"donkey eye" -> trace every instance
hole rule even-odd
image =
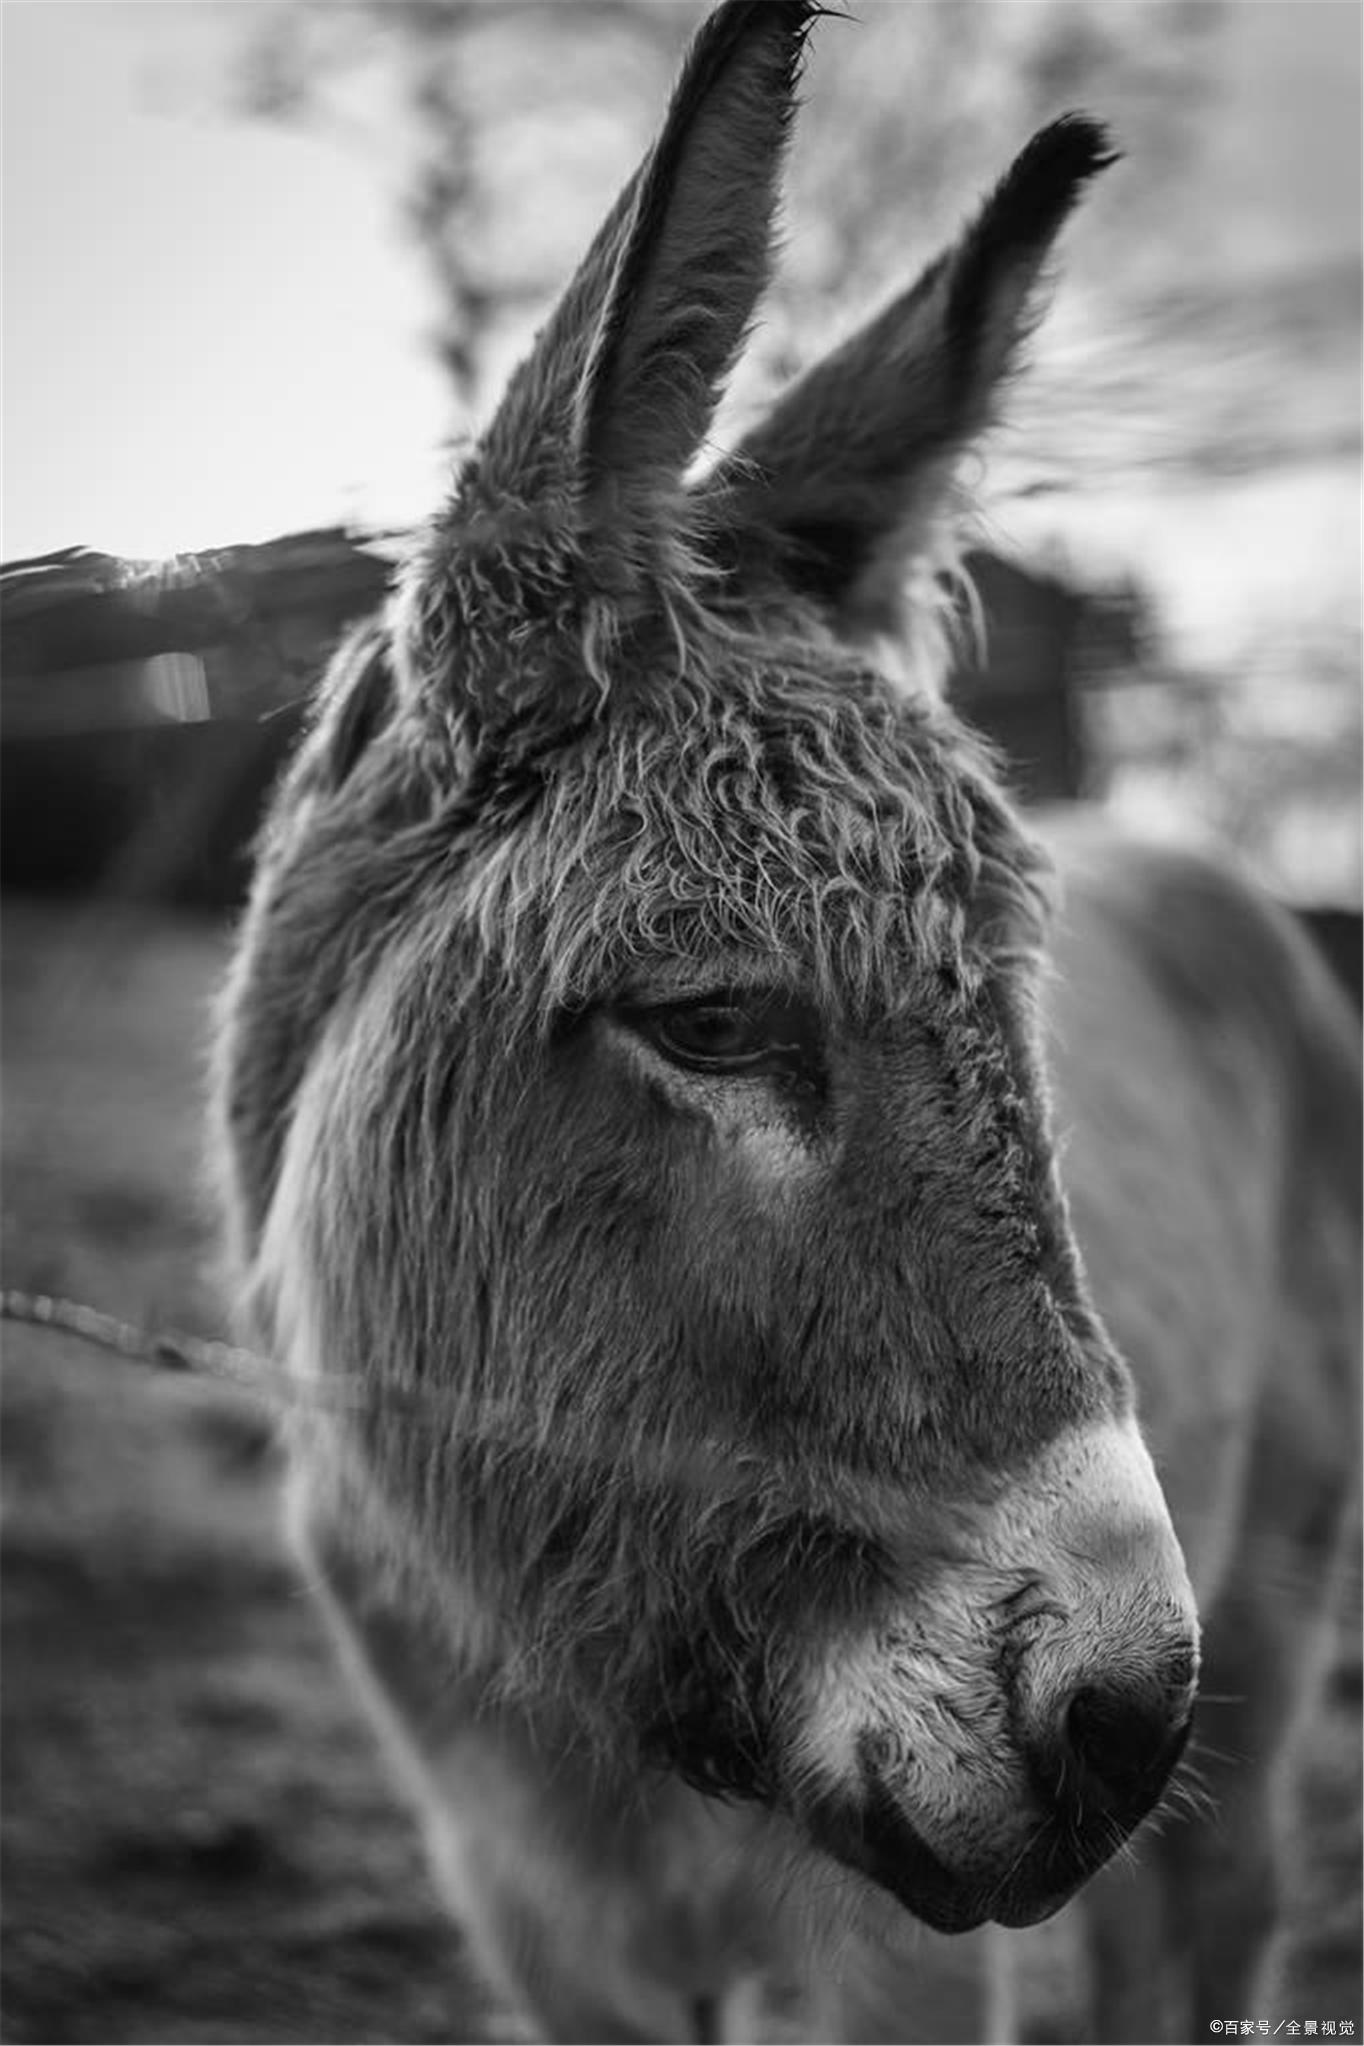
[[[690,1065],[729,1067],[748,1065],[767,1056],[773,1047],[763,1015],[742,1007],[718,1003],[661,1012],[650,1019],[652,1039],[666,1055]]]
[[[757,1071],[792,1074],[810,1063],[812,1053],[810,1021],[783,998],[725,996],[626,1012],[626,1020],[661,1056],[686,1069],[713,1072]]]

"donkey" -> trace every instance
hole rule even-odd
[[[310,1572],[425,1823],[435,1870],[486,1977],[526,2026],[559,2039],[910,2038],[920,1969],[938,1965],[937,1933],[1034,1926],[1090,1881],[1162,1797],[1188,1735],[1202,1653],[1229,1705],[1216,1827],[1167,1828],[1131,1870],[1092,1884],[1092,1990],[1103,2036],[1181,2037],[1204,2009],[1247,2008],[1273,1910],[1274,1788],[1347,1492],[1358,1225],[1353,1028],[1290,923],[1213,861],[1144,848],[1084,821],[1040,843],[1009,806],[987,751],[942,701],[943,604],[925,584],[959,459],[988,424],[1034,315],[1040,274],[1073,204],[1112,157],[1096,122],[1069,114],[1034,136],[956,242],[879,315],[791,385],[733,452],[694,471],[768,270],[774,197],[813,5],[726,0],[697,34],[654,148],[619,198],[381,614],[338,651],[268,820],[217,1031],[215,1111],[233,1258],[254,1330],[310,1393],[292,1425],[292,1522]]]

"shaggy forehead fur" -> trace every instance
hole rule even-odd
[[[906,695],[807,620],[767,621],[762,635],[716,617],[692,625],[689,638],[644,633],[620,645],[591,714],[567,736],[540,737],[533,719],[511,721],[481,745],[487,776],[502,788],[482,814],[478,855],[464,873],[463,906],[524,1020],[546,1023],[556,1014],[672,976],[683,993],[759,978],[809,990],[827,1011],[862,1023],[904,1004],[909,965],[936,975],[948,1006],[978,991],[985,970],[1028,954],[1039,940],[1043,908],[1039,856],[992,785],[986,751],[927,693]]]

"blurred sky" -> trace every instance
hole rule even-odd
[[[327,137],[272,128],[227,114],[226,69],[242,41],[243,8],[136,0],[12,0],[4,9],[4,558],[81,542],[132,555],[242,542],[341,519],[384,525],[412,523],[434,504],[445,468],[439,445],[452,417],[441,375],[422,342],[436,315],[418,258],[395,231],[392,169]],[[1318,265],[1360,255],[1360,12],[1353,0],[1239,0],[1231,42],[1233,111],[1216,136],[1215,175],[1229,197],[1225,234],[1210,256],[1220,267]]]
[[[394,231],[390,194],[370,161],[331,142],[214,111],[247,9],[137,0],[18,0],[3,9],[5,559],[79,542],[135,556],[256,540],[350,516],[377,523],[412,521],[431,505],[442,473],[434,447],[449,418],[442,375],[421,341],[435,314],[418,258]]]

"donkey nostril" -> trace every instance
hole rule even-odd
[[[1065,1713],[1065,1735],[1071,1752],[1087,1775],[1119,1802],[1153,1803],[1183,1749],[1191,1723],[1188,1717],[1173,1725],[1167,1705],[1139,1694],[1090,1686],[1076,1691]]]

